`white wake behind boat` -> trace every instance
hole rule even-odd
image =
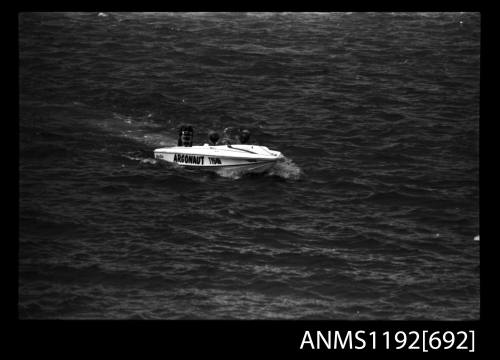
[[[192,169],[206,169],[211,170],[232,169],[245,172],[259,173],[268,170],[275,165],[277,161],[284,158],[281,152],[268,149],[267,147],[263,146],[243,144],[227,145],[213,145],[205,144],[202,146],[178,146],[161,148],[154,150],[154,154],[155,158],[184,167]]]

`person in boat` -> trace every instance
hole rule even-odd
[[[193,143],[193,137],[194,133],[193,128],[192,126],[188,126],[184,125],[180,127],[179,132],[178,142],[178,146],[191,147]]]
[[[214,131],[210,131],[209,134],[209,140],[212,146],[213,145],[217,145],[217,144],[219,140],[219,135],[218,133]]]
[[[250,138],[250,133],[249,131],[245,129],[241,131],[239,129],[235,130],[234,129],[233,127],[228,127],[224,129],[222,140],[216,145],[219,145],[244,144],[248,143],[248,142]],[[217,140],[218,138],[218,133],[217,135]]]
[[[248,142],[250,138],[250,131],[245,129],[238,134],[238,137],[240,144],[244,144],[248,143]]]
[[[209,131],[208,137],[211,144],[212,145],[230,145],[235,142],[233,141],[232,134],[232,127],[228,127],[224,129],[223,133],[223,137],[224,138],[220,139],[219,134],[215,131]]]
[[[209,140],[212,145],[226,145],[230,146],[232,144],[245,144],[249,142],[250,136],[250,131],[245,129],[237,133],[235,137],[233,134],[233,127],[229,127],[224,129],[224,135],[221,141],[219,135],[216,131],[210,131],[208,135],[209,135]]]
[[[220,143],[220,145],[230,145],[235,142],[234,141],[232,134],[234,130],[233,131],[233,127],[226,127],[223,132],[223,137]]]

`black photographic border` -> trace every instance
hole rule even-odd
[[[481,303],[480,319],[476,321],[384,321],[284,320],[167,320],[163,321],[119,320],[19,320],[18,307],[19,201],[9,185],[19,190],[19,136],[18,122],[14,120],[19,118],[19,72],[10,71],[10,65],[7,70],[13,79],[6,93],[17,98],[6,103],[13,113],[4,114],[4,124],[13,125],[4,132],[4,155],[13,168],[5,167],[3,174],[10,181],[4,182],[4,190],[12,196],[12,202],[4,203],[4,222],[13,228],[11,233],[5,232],[3,238],[8,247],[3,253],[7,258],[9,281],[3,293],[8,299],[6,322],[8,346],[12,346],[16,354],[48,355],[55,354],[70,358],[74,355],[100,356],[120,354],[147,357],[153,354],[163,357],[183,357],[192,353],[204,357],[221,353],[236,357],[276,354],[280,356],[321,353],[333,358],[341,353],[355,353],[363,355],[387,352],[382,349],[372,350],[300,350],[300,344],[306,331],[356,331],[361,330],[382,332],[387,331],[418,331],[475,330],[476,353],[458,352],[467,355],[478,355],[495,346],[494,337],[492,302],[495,298],[491,289],[492,280],[488,278],[497,272],[491,268],[489,259],[494,253],[492,245],[496,239],[492,236],[489,224],[494,213],[489,210],[481,211],[483,248],[480,252]],[[168,11],[239,11],[415,11],[472,11],[481,13],[481,77],[480,122],[483,126],[480,136],[480,154],[483,159],[495,156],[495,150],[489,148],[487,138],[495,134],[491,128],[498,115],[493,113],[494,69],[498,63],[495,56],[495,43],[492,28],[494,19],[492,9],[486,9],[478,4],[471,6],[456,3],[447,7],[428,2],[404,9],[401,3],[363,8],[345,3],[331,4],[333,10],[321,4],[316,7],[312,4],[291,4],[280,6],[252,3],[247,9],[244,5],[232,3],[227,6],[211,4],[164,4]],[[9,12],[7,31],[10,49],[4,49],[4,58],[13,62],[11,66],[18,69],[18,14],[23,11],[54,11],[58,9],[68,10],[69,3],[47,6],[40,3],[28,8],[19,8],[14,12]],[[486,184],[495,178],[487,164],[481,168],[480,185],[488,198],[492,198],[492,189]],[[93,4],[86,3],[79,6],[71,3],[71,7],[83,7],[86,11],[98,8],[103,12],[111,7],[99,3]],[[393,354],[442,355],[447,352],[424,353],[414,350],[389,351]],[[485,206],[484,199],[480,204],[480,208]]]

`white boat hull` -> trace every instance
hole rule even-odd
[[[235,145],[229,146],[225,145],[213,146],[206,144],[202,146],[161,148],[154,151],[155,158],[187,168],[192,169],[204,169],[218,171],[227,169],[239,172],[252,172],[257,173],[266,171],[275,165],[276,161],[283,158],[283,155],[277,151],[269,150],[267,147],[254,145]]]

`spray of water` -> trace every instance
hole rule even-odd
[[[302,174],[302,170],[290,159],[285,157],[283,160],[279,161],[269,170],[262,175],[265,176],[277,176],[289,180],[298,180]],[[248,174],[250,172],[240,169],[223,169],[216,171],[220,176],[233,179],[239,179],[243,176]]]
[[[297,180],[302,176],[302,171],[299,166],[294,163],[291,159],[284,157],[283,161],[279,161],[273,168],[271,168],[268,174],[274,176],[278,176],[287,179],[293,180]]]
[[[176,143],[176,139],[165,134],[165,129],[162,125],[152,122],[148,117],[142,118],[135,118],[117,113],[113,113],[112,116],[103,121],[96,123],[97,126],[116,135],[136,141],[152,147],[174,146]]]
[[[149,164],[154,165],[158,164],[158,160],[157,160],[153,158],[137,156],[132,156],[125,154],[122,155],[122,156],[130,160],[137,161],[141,163],[142,164]]]

